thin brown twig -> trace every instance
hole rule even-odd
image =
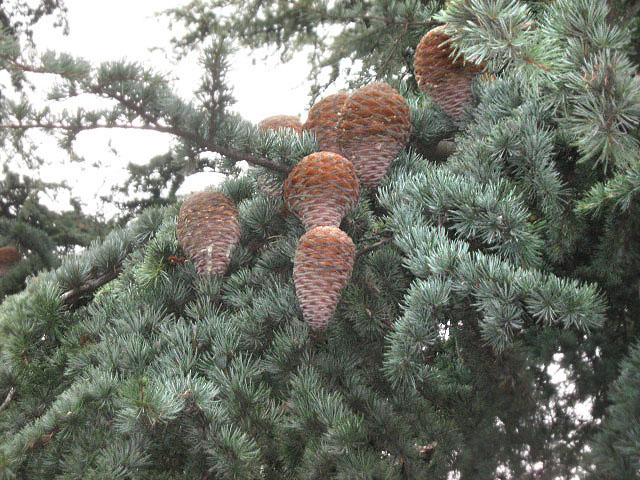
[[[222,146],[212,143],[201,136],[178,127],[167,127],[160,124],[158,120],[154,118],[141,108],[125,98],[124,96],[115,94],[107,94],[95,88],[90,90],[91,93],[106,96],[115,100],[138,115],[144,121],[162,131],[187,139],[206,149],[237,161],[245,161],[256,166],[260,166],[286,174],[292,171],[290,167],[276,163],[266,158],[257,156],[243,152],[238,152]]]
[[[79,79],[86,78],[86,74],[77,74],[71,73],[55,72],[45,68],[24,64],[6,55],[0,55],[0,59],[4,59],[6,61],[12,64],[1,67],[5,70],[29,73],[46,74],[56,75],[70,79]]]
[[[442,22],[431,21],[425,22],[413,21],[409,22],[405,21],[399,21],[393,18],[373,15],[358,14],[352,15],[338,15],[325,10],[323,10],[299,3],[297,3],[293,6],[316,14],[328,20],[339,22],[353,22],[357,21],[370,22],[382,22],[389,25],[423,26],[428,27],[434,25],[440,25]]]
[[[640,10],[640,2],[636,2],[632,7],[628,8],[623,12],[620,11],[619,5],[611,0],[608,0],[607,3],[609,7],[609,13],[607,16],[607,21],[612,24],[615,24],[624,28],[626,28],[631,20]]]
[[[5,399],[1,405],[0,406],[0,412],[4,410],[9,404],[12,400],[16,392],[16,388],[15,387],[11,387]]]
[[[394,237],[386,237],[379,241],[374,243],[374,244],[368,246],[360,249],[356,252],[355,257],[357,258],[378,248],[392,241]]]
[[[408,30],[408,24],[405,24],[403,29],[401,33],[397,36],[395,41],[388,54],[382,64],[377,76],[378,81],[381,76],[386,69],[393,56],[393,54],[404,37]]]
[[[286,175],[291,171],[291,167],[274,162],[266,158],[247,153],[235,151],[222,146],[209,143],[204,139],[198,136],[183,130],[158,124],[133,125],[129,124],[102,124],[98,123],[84,126],[79,126],[60,124],[38,123],[32,123],[28,124],[0,124],[0,130],[26,130],[33,129],[56,130],[64,130],[76,132],[86,131],[98,129],[122,129],[156,131],[162,133],[166,133],[190,140],[207,150],[214,152],[237,161],[247,161],[250,165],[259,166],[282,173]]]
[[[74,305],[85,295],[93,292],[103,285],[104,285],[117,277],[121,271],[121,266],[112,271],[94,279],[91,279],[79,287],[75,288],[64,293],[61,297],[62,303],[67,306],[70,307]]]

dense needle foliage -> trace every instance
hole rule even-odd
[[[15,61],[22,56],[27,56],[33,48],[33,33],[40,23],[53,22],[62,34],[66,29],[66,9],[63,0],[44,0],[37,2],[17,0],[0,4],[0,26],[2,38],[0,42],[0,57],[2,64],[0,115],[0,138],[3,146],[0,153],[0,247],[18,248],[22,259],[4,275],[0,275],[0,301],[8,294],[16,293],[24,288],[26,279],[40,270],[52,268],[60,264],[60,256],[86,246],[99,235],[108,232],[108,223],[96,215],[84,212],[81,202],[72,197],[58,205],[66,205],[65,212],[54,211],[50,205],[52,199],[66,198],[70,190],[67,185],[44,178],[39,169],[49,160],[40,156],[38,151],[39,141],[24,135],[25,130],[13,128],[12,120],[26,118],[30,113],[21,107],[25,105],[18,99],[27,97],[34,88],[33,79],[28,77],[29,66]]]
[[[78,133],[97,128],[149,129],[174,135],[174,149],[133,173],[124,190],[146,194],[122,205],[137,217],[81,253],[65,257],[57,269],[37,274],[22,293],[6,298],[0,309],[0,478],[109,479],[509,479],[639,479],[638,328],[640,271],[640,143],[640,89],[633,36],[637,11],[631,7],[617,18],[602,0],[558,0],[541,3],[515,0],[234,2],[197,0],[168,13],[186,28],[176,47],[202,51],[203,82],[191,100],[180,99],[160,74],[125,61],[93,66],[53,52],[32,60],[6,48],[2,68],[20,65],[25,74],[49,71],[60,78],[50,97],[53,102],[87,93],[110,100],[104,109],[53,114],[24,100],[3,103],[6,124],[16,130],[47,129],[71,150]],[[293,166],[318,148],[313,134],[263,131],[228,111],[232,98],[224,77],[232,56],[223,38],[251,48],[273,43],[287,52],[310,45],[317,90],[340,78],[354,87],[381,78],[395,85],[410,106],[412,136],[376,190],[362,189],[358,204],[339,226],[356,244],[355,268],[331,322],[322,335],[305,325],[292,278],[294,252],[305,227],[277,198],[263,191],[261,180],[280,186]],[[216,187],[237,205],[243,233],[226,275],[200,277],[178,246],[175,230],[180,202],[175,193],[187,174],[207,168],[229,176]],[[486,71],[473,82],[473,100],[463,118],[451,119],[417,86],[412,69],[415,46],[428,30],[442,23],[462,57],[483,64]]]

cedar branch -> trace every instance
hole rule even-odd
[[[6,408],[13,398],[16,392],[16,388],[15,387],[11,387],[5,399],[1,405],[0,406],[0,412],[4,410]]]
[[[112,271],[94,279],[91,279],[79,287],[75,288],[64,293],[61,297],[62,303],[67,306],[70,307],[76,304],[85,295],[93,292],[103,285],[104,285],[117,277],[121,271],[121,266]]]
[[[357,258],[378,248],[384,245],[385,245],[393,240],[393,237],[386,237],[379,241],[374,243],[374,244],[362,248],[357,251],[355,257]]]
[[[236,151],[225,147],[208,142],[203,138],[199,136],[177,128],[165,126],[158,124],[130,125],[132,124],[108,124],[98,123],[90,125],[81,126],[49,123],[31,123],[29,124],[0,124],[0,130],[27,130],[32,129],[55,130],[63,130],[77,132],[99,129],[121,129],[154,131],[158,132],[171,134],[191,141],[203,148],[209,151],[214,152],[237,161],[245,161],[250,164],[255,166],[259,166],[288,175],[292,168],[275,162],[266,158],[243,152]]]

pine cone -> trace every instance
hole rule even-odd
[[[300,134],[303,128],[301,123],[298,117],[286,115],[274,115],[266,118],[259,122],[258,127],[262,130],[270,130],[293,129],[296,133]]]
[[[21,260],[21,255],[15,247],[11,246],[6,246],[1,248],[0,249],[0,276],[3,276],[10,268]]]
[[[402,96],[385,82],[369,84],[353,92],[346,101],[338,125],[338,141],[344,156],[353,162],[361,184],[374,189],[385,174],[391,162],[403,148],[409,138],[411,125],[408,105]]]
[[[321,226],[312,229],[301,237],[294,258],[293,274],[296,293],[302,309],[304,321],[314,330],[321,330],[327,326],[338,304],[341,291],[347,284],[351,275],[355,258],[355,246],[349,236],[338,228],[331,226]]]
[[[445,32],[445,24],[429,31],[421,40],[417,47],[414,62],[414,69],[419,88],[429,94],[437,105],[441,107],[446,113],[453,117],[458,117],[463,113],[464,109],[470,102],[472,94],[471,89],[472,82],[476,75],[482,71],[483,66],[466,61],[460,56],[454,58],[453,50],[448,44],[450,38]]]
[[[304,125],[304,129],[311,131],[315,134],[318,144],[318,151],[328,151],[337,153],[341,153],[337,139],[337,132],[336,128],[345,102],[349,95],[344,91],[328,96],[319,101],[310,109],[307,120]]]
[[[176,233],[179,245],[193,262],[197,271],[201,275],[212,273],[223,275],[227,270],[232,253],[240,238],[241,232],[241,226],[239,222],[237,208],[231,200],[221,193],[212,191],[203,191],[191,195],[183,204],[179,212]]]
[[[290,173],[284,184],[284,195],[287,207],[297,215],[303,222],[307,231],[317,226],[330,226],[339,227],[343,217],[356,207],[359,195],[359,185],[353,163],[336,153],[328,152],[315,152],[303,158]]]

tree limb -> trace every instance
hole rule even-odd
[[[81,286],[65,292],[61,297],[62,303],[67,306],[70,307],[78,303],[83,296],[96,290],[103,285],[109,282],[117,277],[121,271],[121,266],[95,279],[91,279]]]
[[[11,387],[7,395],[7,396],[3,402],[0,406],[0,412],[4,410],[6,408],[13,398],[16,392],[16,388],[15,387]]]
[[[125,96],[114,94],[107,94],[96,88],[89,90],[93,94],[106,96],[115,100],[125,107],[132,111],[151,126],[162,132],[170,133],[176,136],[187,139],[195,143],[202,148],[223,155],[236,161],[240,161],[244,160],[253,165],[260,166],[286,174],[292,171],[290,167],[276,163],[266,158],[252,155],[245,152],[238,152],[219,145],[215,144],[201,136],[178,127],[177,126],[169,127],[161,125],[157,119],[151,116],[144,110],[130,101]]]
[[[378,248],[384,245],[385,245],[393,240],[393,237],[387,237],[373,244],[366,247],[364,247],[358,250],[355,255],[355,259]]]
[[[250,164],[255,166],[259,166],[288,175],[292,168],[275,162],[266,158],[243,152],[235,151],[225,147],[207,142],[204,138],[186,131],[173,127],[165,126],[158,124],[130,125],[132,124],[103,124],[97,123],[92,125],[82,126],[78,126],[61,124],[39,123],[31,123],[29,124],[0,124],[0,130],[27,130],[31,129],[60,130],[72,131],[78,133],[82,131],[86,131],[98,129],[122,129],[145,130],[171,134],[192,141],[204,149],[219,154],[237,161],[245,161]]]

